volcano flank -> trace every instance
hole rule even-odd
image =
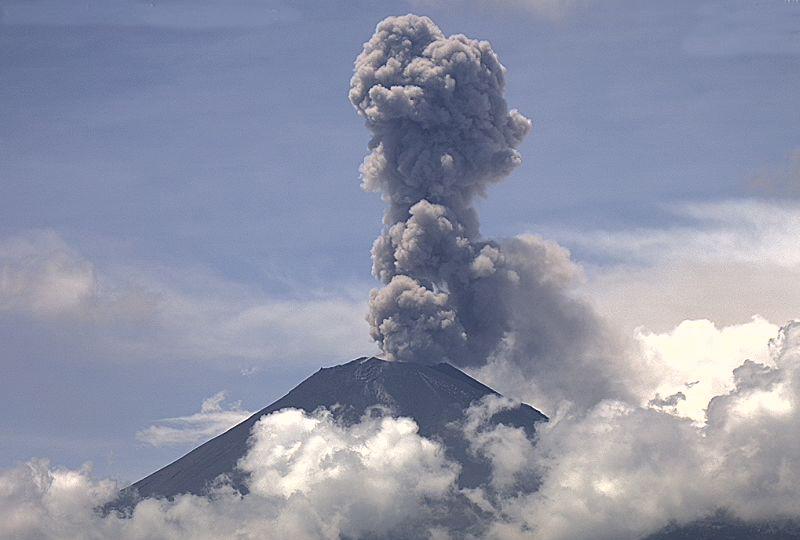
[[[288,408],[299,409],[311,413],[322,408],[329,409],[336,421],[348,426],[358,422],[365,414],[409,417],[418,424],[420,435],[443,443],[447,457],[461,464],[460,486],[469,487],[487,483],[490,473],[488,464],[467,452],[468,444],[460,427],[468,407],[485,396],[499,394],[448,363],[424,364],[409,362],[389,362],[373,357],[363,357],[344,364],[319,370],[278,400],[222,434],[210,440],[179,459],[123,490],[123,498],[170,498],[183,493],[202,495],[223,478],[242,493],[247,493],[246,476],[237,467],[237,463],[248,451],[250,434],[254,425],[262,416]],[[529,436],[533,436],[536,423],[546,421],[547,417],[529,405],[521,404],[515,408],[504,410],[491,417],[490,423],[523,428]]]

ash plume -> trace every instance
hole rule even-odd
[[[506,71],[488,42],[473,40],[462,35],[446,36],[428,17],[408,15],[384,19],[357,59],[348,97],[372,135],[361,171],[364,190],[379,192],[387,204],[383,230],[372,247],[373,273],[385,286],[372,292],[368,319],[372,336],[389,360],[431,362],[447,361],[463,367],[479,367],[500,359],[529,375],[559,367],[565,354],[577,359],[584,376],[594,381],[588,394],[582,389],[572,394],[595,395],[592,399],[620,394],[610,389],[591,361],[580,363],[588,343],[602,341],[603,331],[591,309],[568,294],[577,271],[565,249],[529,234],[501,242],[482,238],[473,200],[512,172],[522,161],[517,148],[532,128],[531,120],[507,106],[504,96]],[[569,383],[576,374],[567,373],[558,383]]]

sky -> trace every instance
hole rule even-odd
[[[800,245],[800,107],[796,106],[800,78],[800,3],[777,0],[738,2],[623,2],[534,0],[373,2],[247,1],[229,3],[166,1],[3,1],[0,5],[0,360],[0,468],[39,456],[70,469],[91,461],[96,475],[127,481],[138,479],[278,398],[318,368],[377,353],[366,320],[370,290],[379,284],[370,274],[370,248],[381,227],[384,204],[377,194],[362,191],[358,171],[370,137],[347,97],[355,58],[381,18],[411,12],[428,15],[447,33],[488,40],[508,70],[506,100],[533,121],[532,131],[518,146],[523,164],[477,202],[483,234],[494,238],[533,233],[570,250],[582,298],[655,362],[670,363],[665,380],[642,386],[668,397],[690,377],[709,372],[680,405],[682,414],[699,421],[709,397],[732,388],[733,380],[715,378],[721,356],[729,372],[746,358],[766,358],[766,343],[788,320],[800,316]],[[537,392],[515,387],[498,372],[483,375],[504,392],[537,405]],[[557,411],[542,389],[541,408]]]

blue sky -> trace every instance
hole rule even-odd
[[[209,406],[242,411],[264,407],[317,368],[375,352],[363,320],[371,280],[369,248],[381,225],[382,202],[359,188],[358,170],[369,136],[346,98],[354,58],[383,16],[413,11],[431,16],[444,31],[489,40],[508,69],[507,101],[534,121],[534,130],[521,146],[524,164],[479,203],[484,234],[502,236],[534,231],[567,246],[586,271],[584,293],[623,328],[643,325],[663,332],[687,318],[708,318],[720,324],[741,323],[758,314],[779,325],[795,315],[800,185],[800,106],[800,4],[778,0],[739,2],[464,1],[368,2],[122,2],[42,2],[0,2],[0,323],[1,467],[38,455],[72,467],[91,460],[99,474],[135,479],[183,453],[192,443],[154,447],[135,435],[162,418],[190,415],[220,390],[239,404]]]

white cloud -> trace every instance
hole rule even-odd
[[[445,460],[441,445],[418,436],[416,424],[408,419],[370,418],[348,429],[337,425],[326,412],[311,416],[296,410],[285,410],[262,418],[254,428],[250,453],[242,460],[242,467],[251,473],[251,492],[243,497],[221,486],[212,499],[187,495],[177,497],[174,502],[148,499],[139,503],[130,518],[120,519],[115,513],[102,518],[93,509],[115,495],[114,483],[92,480],[88,470],[75,471],[50,468],[46,462],[34,461],[0,472],[0,538],[49,540],[117,538],[123,540],[155,538],[164,539],[336,539],[342,537],[384,536],[388,533],[425,538],[427,525],[435,521],[436,503],[451,494],[458,468]]]
[[[800,281],[800,206],[793,202],[781,203],[744,199],[723,202],[686,204],[671,208],[681,225],[661,228],[609,231],[554,232],[562,242],[594,257],[608,261],[602,264],[588,265],[586,291],[602,314],[629,331],[640,325],[661,333],[687,319],[707,319],[723,325],[739,324],[757,314],[769,320],[782,323],[796,316],[796,306],[800,304],[800,288],[786,285]]]
[[[53,467],[45,460],[31,460],[14,468],[0,471],[0,537],[27,540],[81,538],[94,539],[113,537],[113,531],[92,516],[94,508],[115,496],[117,489],[116,483],[105,480],[98,481],[91,478],[91,470],[88,466],[75,470]]]
[[[153,446],[188,445],[208,440],[224,432],[235,425],[243,421],[253,414],[251,411],[243,410],[240,402],[225,405],[225,392],[221,391],[203,401],[199,412],[186,416],[161,419],[155,424],[150,426],[136,434],[137,439]]]
[[[554,540],[632,540],[657,531],[671,522],[684,523],[724,508],[745,521],[800,516],[800,337],[800,322],[785,327],[770,343],[767,365],[745,360],[733,371],[733,387],[710,399],[707,424],[702,425],[660,410],[612,400],[603,401],[585,414],[560,416],[539,427],[534,445],[517,428],[487,425],[487,419],[515,402],[493,396],[471,407],[464,426],[473,452],[488,459],[493,468],[492,486],[461,491],[455,484],[458,467],[446,461],[441,444],[419,437],[416,424],[409,419],[367,418],[349,428],[338,425],[325,410],[313,415],[289,409],[263,417],[253,430],[250,451],[239,463],[250,475],[250,494],[241,497],[222,484],[210,499],[183,495],[172,501],[145,500],[138,504],[130,518],[100,517],[92,509],[114,495],[115,485],[90,479],[89,472],[52,469],[44,462],[34,461],[0,473],[0,537],[58,540],[69,538],[268,538],[328,539],[371,536],[448,538],[448,526],[467,514],[480,519],[478,538]],[[712,350],[740,351],[741,339],[763,322],[755,321],[733,330],[697,325],[711,337]],[[656,338],[675,345],[686,328]],[[525,489],[524,479],[537,479],[538,490]],[[734,334],[730,348],[721,347],[719,340]]]
[[[662,398],[680,393],[684,396],[675,405],[675,413],[701,423],[705,423],[705,408],[712,397],[732,391],[735,385],[733,370],[747,360],[772,366],[768,345],[769,339],[777,334],[779,327],[759,317],[754,317],[750,322],[719,328],[709,320],[685,320],[670,332],[660,333],[649,332],[642,328],[637,330],[636,337],[641,349],[642,359],[653,379],[647,393],[641,396],[643,403],[657,392]]]
[[[472,453],[487,458],[492,465],[491,488],[501,492],[514,487],[526,470],[530,469],[535,458],[534,443],[528,437],[523,428],[507,426],[501,423],[496,425],[490,423],[491,418],[499,412],[520,406],[520,402],[504,397],[489,394],[479,401],[471,405],[467,412],[463,428]]]
[[[642,229],[615,232],[591,231],[570,238],[573,242],[584,248],[622,260],[632,262],[674,261],[716,263],[765,264],[794,269],[800,264],[800,253],[797,249],[800,232],[800,206],[793,203],[779,203],[746,199],[709,203],[686,203],[670,208],[675,218],[690,221],[688,225],[659,229]]]
[[[153,291],[144,290],[130,283],[116,283],[107,276],[101,276],[92,262],[83,257],[53,230],[42,230],[29,232],[0,239],[0,313],[24,315],[38,320],[55,321],[71,320],[78,323],[103,325],[111,322],[141,321],[155,315],[157,311],[157,297]]]
[[[27,324],[30,319],[55,327],[81,328],[71,338],[89,340],[97,354],[118,362],[183,360],[234,363],[236,369],[246,369],[291,361],[321,362],[346,359],[376,351],[368,337],[365,295],[350,294],[344,286],[339,294],[308,292],[304,297],[293,299],[273,298],[254,288],[231,282],[195,269],[168,269],[145,270],[135,264],[99,267],[68,244],[55,231],[32,231],[0,240],[0,315],[19,324]]]
[[[685,521],[702,515],[710,508],[687,480],[704,469],[704,461],[694,454],[695,446],[684,447],[687,440],[692,441],[693,429],[687,422],[665,414],[636,408],[617,402],[603,402],[584,418],[566,418],[544,428],[537,446],[537,455],[531,466],[542,475],[542,485],[538,492],[500,500],[497,509],[498,518],[489,537],[498,539],[534,537],[547,540],[608,539],[636,539],[665,525],[670,518]],[[528,535],[523,532],[527,526],[533,532]]]
[[[404,418],[365,418],[361,423],[349,428],[337,426],[327,412],[311,416],[296,410],[288,410],[262,418],[253,428],[253,448],[240,463],[240,467],[251,474],[250,488],[255,495],[263,498],[278,497],[287,501],[307,525],[328,533],[319,536],[337,538],[341,535],[358,538],[368,534],[379,534],[397,530],[405,521],[431,518],[423,506],[449,495],[454,488],[458,468],[446,460],[442,446],[419,436],[414,421]]]
[[[54,316],[59,314],[81,310],[95,298],[97,291],[97,284],[93,266],[87,261],[80,259],[55,233],[47,231],[37,234],[6,239],[0,243],[0,309],[4,311],[20,310],[39,316]]]
[[[491,527],[490,539],[533,538],[545,540],[576,539],[635,539],[654,532],[672,522],[685,523],[725,508],[741,519],[756,520],[797,517],[800,506],[800,442],[797,437],[800,419],[800,322],[787,326],[770,344],[768,366],[746,360],[733,371],[734,385],[709,401],[708,423],[703,426],[661,411],[615,401],[604,401],[586,415],[557,418],[540,428],[534,455],[527,463],[532,472],[540,475],[542,483],[538,491],[499,499],[483,498],[491,502],[496,518]],[[506,469],[501,457],[494,466]]]

